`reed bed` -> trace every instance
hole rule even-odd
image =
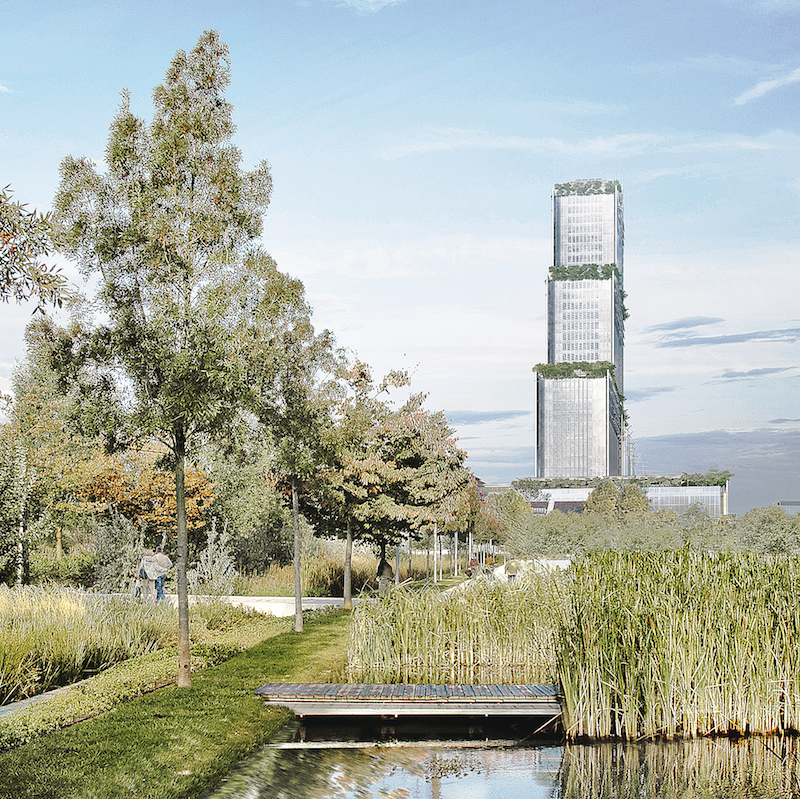
[[[533,576],[512,586],[493,585],[486,581],[477,581],[446,593],[430,588],[418,590],[397,589],[375,602],[361,602],[354,614],[348,651],[347,680],[351,682],[454,684],[553,683],[554,679],[554,647],[557,625],[560,585],[556,577]]]
[[[688,550],[646,553],[606,552],[584,558],[573,567],[573,587],[562,615],[556,662],[562,691],[563,716],[568,739],[620,739],[690,737],[717,734],[780,733],[800,730],[800,611],[796,602],[800,591],[800,560],[739,553],[702,554]]]

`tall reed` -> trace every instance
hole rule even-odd
[[[355,612],[351,628],[347,673],[349,682],[425,683],[438,684],[538,683],[554,681],[554,647],[560,586],[554,577],[534,576],[510,587],[479,581],[460,590],[443,593],[431,588],[414,591],[401,588],[374,602],[361,602]]]
[[[800,611],[796,605],[800,589],[800,560],[739,553],[702,554],[688,550],[646,553],[603,552],[585,558],[574,565],[574,586],[564,610],[557,649],[557,665],[563,696],[563,717],[569,739],[688,737],[718,733],[769,733],[800,729]]]

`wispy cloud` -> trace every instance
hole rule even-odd
[[[446,415],[452,425],[471,425],[491,422],[511,420],[529,415],[530,411],[522,410],[500,411],[465,411],[445,411]]]
[[[795,367],[764,367],[741,372],[730,370],[725,370],[720,376],[720,380],[731,380],[754,379],[789,371]]]
[[[618,114],[624,112],[627,107],[623,105],[604,104],[581,100],[534,100],[525,104],[525,108],[543,113],[567,116],[589,116],[609,114]]]
[[[0,93],[12,93],[12,90],[2,84],[0,84]]]
[[[658,153],[765,151],[787,149],[791,150],[800,148],[800,137],[790,132],[775,130],[756,137],[726,134],[710,137],[676,133],[667,137],[659,133],[642,132],[570,139],[554,137],[528,137],[460,127],[431,126],[398,134],[392,133],[392,142],[376,151],[379,158],[390,160],[408,156],[464,150],[504,151],[517,151],[533,154],[566,157],[587,157],[598,159]]]
[[[570,141],[553,137],[536,138],[492,133],[484,130],[449,127],[435,127],[406,134],[402,140],[383,149],[379,154],[384,159],[394,159],[411,155],[460,150],[512,150],[536,153],[550,153],[562,155],[592,155],[596,157],[605,157],[645,152],[652,149],[660,142],[662,137],[657,134],[619,134],[608,137],[583,138]]]
[[[625,393],[625,397],[628,402],[638,402],[647,400],[665,393],[669,393],[677,390],[678,386],[667,386],[665,387],[648,387],[640,389],[626,389]]]
[[[662,348],[673,347],[711,346],[725,344],[733,344],[757,341],[795,342],[800,340],[800,328],[785,329],[751,332],[708,337],[690,336],[675,338],[667,338],[654,345]]]
[[[388,6],[398,4],[406,0],[338,0],[337,5],[353,9],[360,14],[364,14],[375,13]]]
[[[751,100],[760,97],[768,92],[780,87],[800,81],[800,67],[791,72],[776,79],[760,82],[756,86],[741,94],[733,101],[737,105],[742,105]]]
[[[693,317],[685,317],[674,321],[652,326],[646,329],[646,332],[665,331],[693,328],[700,326],[715,324],[725,320],[717,317],[711,317],[695,316]]]
[[[789,424],[800,423],[800,418],[795,419],[789,418],[777,418],[768,421],[768,424]]]
[[[636,66],[632,71],[636,73],[651,73],[674,74],[680,72],[709,72],[732,75],[749,75],[756,74],[774,66],[752,60],[731,56],[725,56],[717,53],[687,57],[678,61],[658,63],[649,63]]]

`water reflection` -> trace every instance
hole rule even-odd
[[[794,739],[753,739],[734,741],[723,739],[636,745],[610,744],[587,746],[518,746],[419,744],[400,746],[353,745],[345,748],[266,749],[242,764],[208,799],[446,799],[684,799],[800,799],[798,788],[797,747]]]
[[[776,738],[752,738],[735,740],[720,738],[632,745],[610,744],[565,747],[558,781],[553,794],[561,799],[609,799],[613,797],[640,799],[800,799],[798,788],[798,748],[796,739]]]

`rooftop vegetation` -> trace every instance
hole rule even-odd
[[[621,192],[622,188],[620,182],[615,180],[603,180],[595,179],[593,180],[578,180],[560,184],[555,184],[554,189],[555,196],[574,195],[583,195],[614,194],[615,190]]]
[[[564,362],[555,364],[547,363],[540,363],[533,366],[533,371],[549,379],[558,379],[578,377],[586,377],[595,378],[604,377],[609,371],[613,379],[615,367],[613,363],[606,361],[597,361],[593,362]]]
[[[730,478],[734,476],[731,472],[714,469],[710,469],[705,473],[683,473],[679,475],[637,475],[629,476],[581,478],[552,478],[546,479],[522,478],[512,482],[512,487],[518,490],[543,490],[564,488],[597,487],[602,481],[610,480],[617,486],[633,484],[641,487],[658,486],[670,487],[691,486],[724,486]]]
[[[596,264],[579,264],[556,266],[550,267],[550,278],[553,280],[559,280],[610,279],[612,275],[616,275],[617,279],[621,281],[621,275],[615,263],[602,265]]]

